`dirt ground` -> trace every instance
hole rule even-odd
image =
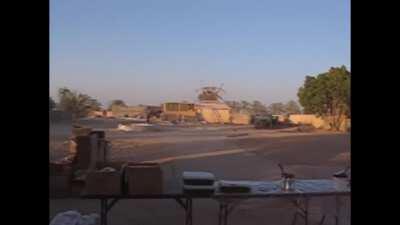
[[[138,161],[157,161],[163,164],[165,190],[173,190],[180,187],[180,177],[183,171],[208,171],[214,173],[218,179],[241,180],[275,180],[281,178],[277,163],[282,163],[298,178],[316,179],[321,178],[329,179],[334,172],[350,164],[350,135],[346,133],[336,133],[320,131],[314,132],[299,132],[294,128],[271,130],[257,130],[249,126],[159,126],[149,127],[139,131],[125,132],[115,130],[119,121],[97,119],[93,120],[81,121],[81,124],[105,130],[107,138],[112,141],[112,149],[111,156],[112,160]],[[183,224],[184,218],[184,212],[177,203],[171,200],[123,200],[116,204],[109,214],[109,225],[122,225]],[[240,205],[229,218],[229,224],[234,225],[267,223],[273,225],[290,224],[294,211],[293,207],[285,200],[273,199],[263,200],[249,200]],[[99,212],[99,201],[70,199],[58,200],[50,199],[50,218],[59,212],[76,209],[84,213]],[[66,154],[66,146],[64,142],[68,137],[70,130],[68,125],[53,124],[50,128],[50,160],[59,159]],[[217,224],[218,205],[212,200],[199,200],[194,202],[194,224]],[[311,206],[311,222],[315,222],[320,218],[321,204],[322,199],[315,199]]]

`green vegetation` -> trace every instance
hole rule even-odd
[[[58,90],[59,100],[59,108],[64,111],[69,112],[71,113],[74,119],[82,117],[87,116],[90,111],[101,110],[101,104],[95,99],[86,94],[79,93],[75,91],[71,91],[70,89],[66,88],[61,88]]]
[[[119,99],[111,101],[110,105],[109,105],[108,109],[111,110],[113,106],[120,106],[125,107],[127,106],[123,100],[120,100]]]
[[[315,77],[311,76],[306,76],[305,81],[303,86],[299,88],[298,95],[300,104],[303,106],[305,113],[311,113],[330,118],[330,125],[335,130],[339,130],[341,123],[346,116],[350,116],[350,73],[345,66],[340,67],[333,67],[327,72],[319,74]]]
[[[298,103],[295,101],[292,100],[288,101],[285,105],[285,113],[288,114],[300,114],[302,112],[300,107]]]
[[[301,109],[297,102],[296,102],[292,100],[287,102],[286,104],[278,102],[279,103],[273,103],[268,106],[268,107],[263,104],[259,101],[256,100],[251,103],[247,101],[226,101],[226,104],[230,106],[234,112],[240,112],[247,113],[251,115],[267,116],[268,115],[278,115],[297,114],[301,113]]]

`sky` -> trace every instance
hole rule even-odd
[[[223,86],[226,92],[223,96],[225,100],[258,100],[265,104],[297,100],[297,90],[303,83],[305,76],[326,72],[330,67],[344,65],[350,69],[350,0],[258,0],[198,0],[194,1],[182,0],[141,0],[50,0],[50,96],[57,100],[57,88],[66,87],[90,95],[105,105],[114,99],[121,99],[130,105],[143,104],[158,104],[168,101],[195,101],[200,87],[205,86]]]

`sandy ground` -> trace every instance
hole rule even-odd
[[[194,127],[158,126],[139,131],[129,132],[116,131],[117,122],[104,120],[90,120],[81,122],[82,124],[106,130],[106,135],[113,145],[111,156],[112,160],[141,161],[157,161],[162,163],[166,190],[172,190],[180,187],[180,176],[182,172],[190,170],[209,171],[215,174],[218,179],[245,180],[270,180],[279,179],[280,175],[277,163],[281,162],[299,178],[315,179],[322,178],[330,178],[332,173],[342,168],[350,163],[350,134],[326,132],[301,133],[292,128],[277,130],[256,130],[249,126],[200,126]],[[123,200],[116,205],[109,214],[109,225],[146,224],[183,224],[184,212],[173,200]],[[271,199],[265,200],[248,200],[238,207],[231,216],[229,224],[235,225],[260,223],[275,224],[290,224],[293,213],[293,208],[286,200]],[[86,213],[97,212],[100,204],[96,201],[71,199],[69,200],[50,200],[50,218],[59,212],[76,209]],[[194,224],[217,224],[217,213],[218,205],[212,200],[200,200],[194,202]],[[50,159],[57,159],[63,157],[66,152],[66,145],[62,143],[67,139],[70,131],[67,125],[52,125],[50,141]],[[315,222],[320,218],[318,213],[321,209],[321,199],[316,199],[311,205],[312,210],[311,220]]]

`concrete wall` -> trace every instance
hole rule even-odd
[[[330,122],[332,118],[330,117],[321,118],[313,114],[294,114],[289,116],[289,121],[295,124],[306,124],[314,126],[315,128],[322,129],[327,129],[327,130],[331,129],[329,122]],[[351,124],[351,120],[349,119],[343,119],[339,129],[342,131],[347,131]]]
[[[89,116],[96,117],[113,117],[113,115],[112,111],[105,111],[107,112],[101,111],[93,111],[89,113]]]
[[[145,117],[146,115],[146,107],[142,106],[130,106],[126,107],[118,106],[113,106],[111,112],[112,110],[112,115],[116,117],[123,117],[127,116],[132,117],[140,116]]]
[[[245,125],[250,124],[251,119],[250,115],[241,113],[231,113],[231,122],[234,124],[238,124]]]
[[[230,110],[228,109],[216,109],[203,107],[203,108],[200,109],[200,112],[204,120],[209,123],[230,123]]]

